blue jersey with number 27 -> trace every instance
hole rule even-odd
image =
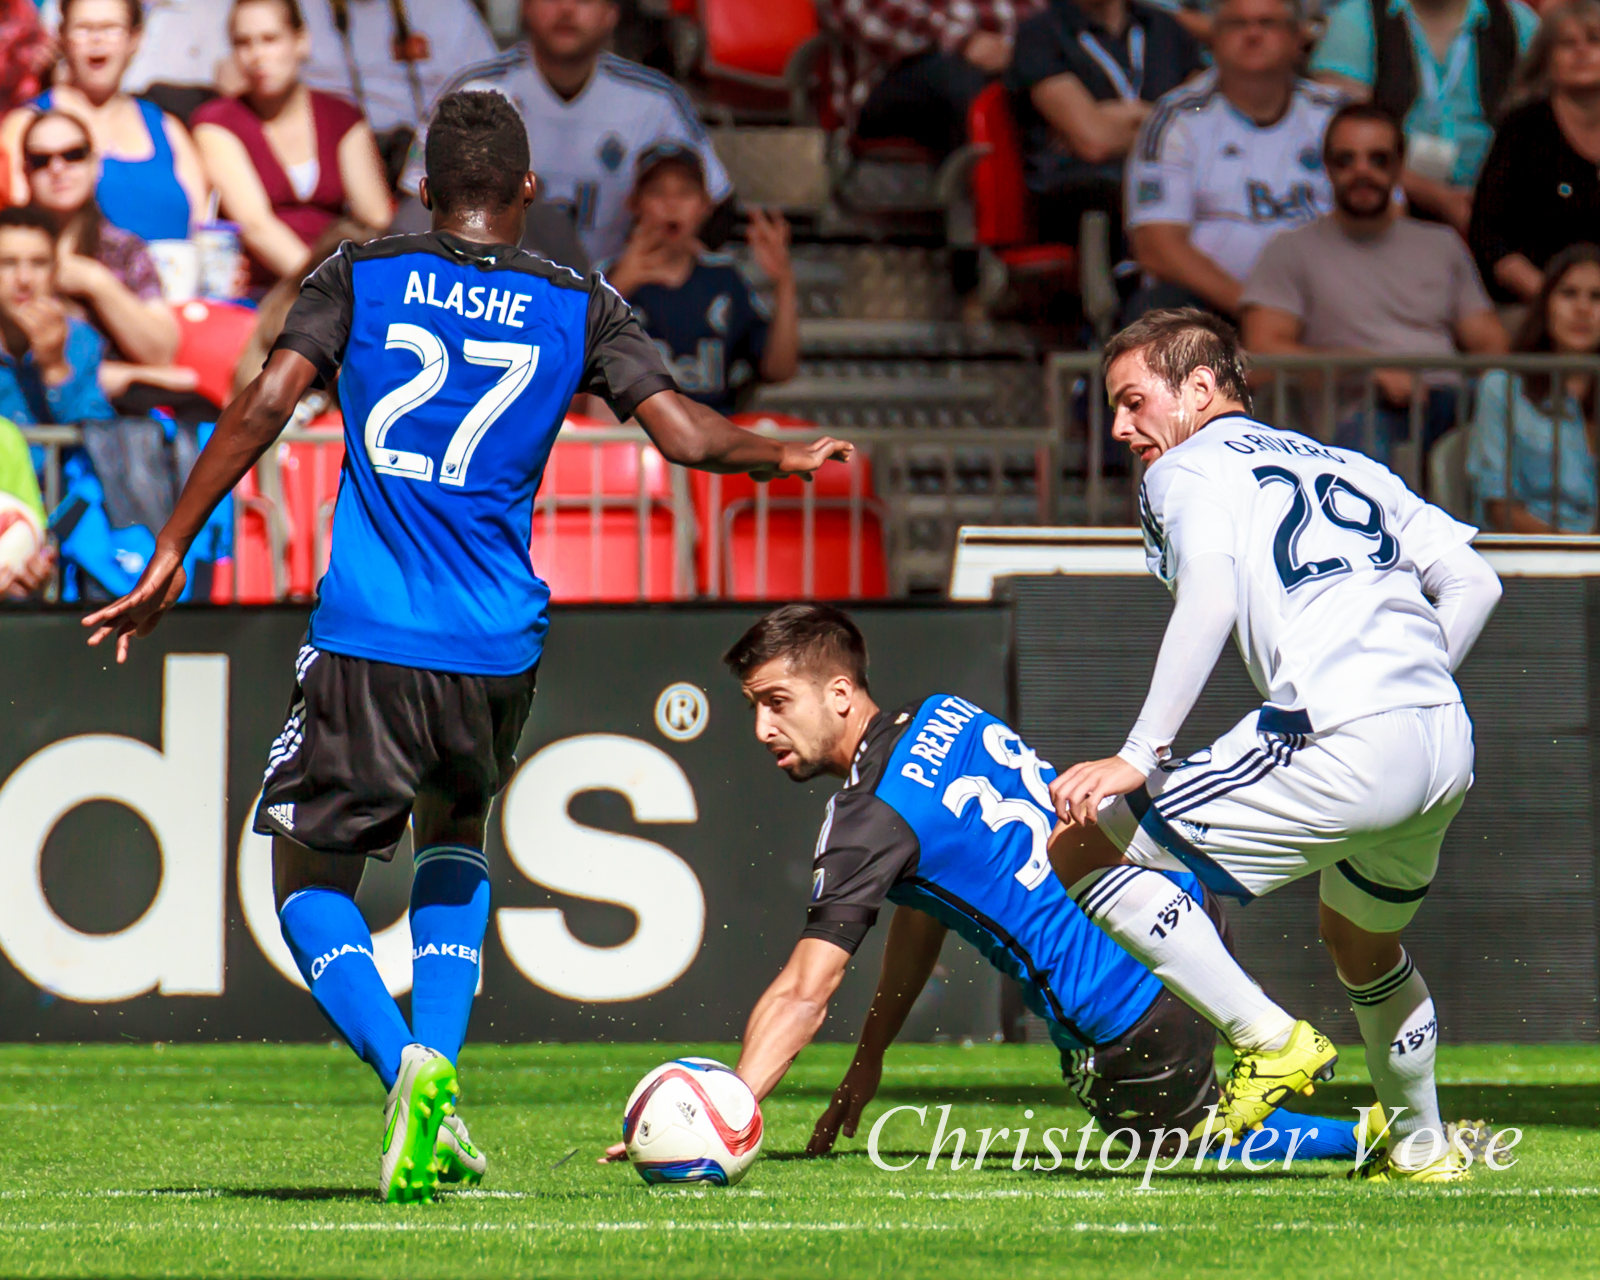
[[[310,358],[326,381],[337,372],[347,449],[333,528],[331,559],[311,624],[310,643],[328,652],[435,670],[488,675],[521,673],[538,662],[547,626],[549,589],[536,573],[529,554],[533,501],[568,404],[579,389],[604,395],[624,418],[645,398],[674,384],[623,300],[597,275],[586,278],[514,247],[474,244],[441,232],[345,245],[308,278],[276,346]]]

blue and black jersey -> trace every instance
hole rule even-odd
[[[1159,980],[1079,912],[1052,869],[1045,849],[1056,818],[1047,789],[1056,772],[1000,720],[959,697],[936,694],[897,712],[879,712],[863,737],[847,784],[830,802],[816,851],[805,936],[821,938],[854,953],[886,900],[927,912],[979,949],[992,964],[1021,983],[1028,1006],[1048,1021],[1060,1048],[1090,1047],[1115,1041],[1147,1011],[1162,989]],[[1198,902],[1203,891],[1191,875],[1170,876]]]
[[[675,384],[627,305],[596,273],[585,278],[517,247],[486,245],[432,232],[380,239],[358,247],[347,242],[307,278],[274,349],[292,350],[312,361],[325,383],[337,375],[347,448],[334,522],[331,561],[310,626],[310,644],[332,653],[424,669],[488,676],[518,675],[538,663],[546,630],[549,589],[533,569],[529,552],[533,501],[568,404],[577,390],[599,395],[625,420],[643,400]]]

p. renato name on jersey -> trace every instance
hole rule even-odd
[[[1422,576],[1437,560],[1470,541],[1477,531],[1419,498],[1389,469],[1357,452],[1333,448],[1235,412],[1214,420],[1155,461],[1144,478],[1139,497],[1148,568],[1172,590],[1202,556],[1231,559],[1236,612],[1234,639],[1276,726],[1289,733],[1322,733],[1358,718],[1390,710],[1459,703],[1443,625],[1423,591]]]
[[[532,165],[546,200],[571,207],[578,235],[593,263],[616,256],[624,249],[630,220],[626,208],[638,153],[659,141],[672,138],[694,148],[702,158],[710,197],[719,203],[733,191],[731,183],[686,92],[666,75],[609,53],[601,53],[589,82],[570,101],[557,94],[540,73],[528,44],[521,43],[496,58],[465,68],[444,88],[445,93],[466,90],[492,90],[509,98],[526,127],[532,144]],[[418,134],[400,184],[414,193],[423,174],[424,137]]]
[[[1285,115],[1267,126],[1258,125],[1233,106],[1221,92],[1214,69],[1160,98],[1141,129],[1129,158],[1125,184],[1126,226],[1165,223],[1189,226],[1191,243],[1239,281],[1246,278],[1269,239],[1281,231],[1308,223],[1332,209],[1331,189],[1322,162],[1322,141],[1327,121],[1345,98],[1337,91],[1305,79],[1296,80]]]

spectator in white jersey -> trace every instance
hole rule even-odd
[[[1338,92],[1297,76],[1304,14],[1297,0],[1224,0],[1215,13],[1212,70],[1162,98],[1142,128],[1129,161],[1126,179],[1126,223],[1134,255],[1144,272],[1143,285],[1128,304],[1132,317],[1157,308],[1190,305],[1225,314],[1237,312],[1242,284],[1267,242],[1281,231],[1307,223],[1330,209],[1331,198],[1322,162],[1322,136],[1326,122],[1343,99]]]
[[[677,140],[697,150],[704,168],[708,193],[719,208],[715,222],[720,230],[731,216],[732,185],[687,94],[666,75],[605,51],[620,14],[619,0],[522,0],[522,20],[528,39],[497,57],[463,69],[445,90],[487,89],[499,92],[512,102],[527,129],[533,150],[533,162],[546,200],[569,207],[585,252],[593,262],[616,257],[625,245],[632,220],[627,205],[638,155],[661,139]],[[414,194],[422,172],[422,137],[418,137],[400,185]],[[714,244],[722,236],[702,235]]]
[[[788,250],[789,226],[779,214],[750,210],[747,237],[754,262],[773,285],[774,300],[770,307],[728,254],[708,252],[697,236],[713,208],[698,151],[672,140],[648,148],[640,157],[629,206],[636,220],[622,257],[604,270],[610,282],[628,301],[684,394],[726,415],[735,409],[738,392],[755,381],[782,382],[796,374],[799,355],[798,304],[794,273]]]
[[[1279,236],[1267,245],[1246,283],[1241,300],[1244,344],[1255,354],[1289,354],[1330,351],[1449,356],[1457,349],[1481,355],[1506,352],[1509,342],[1463,241],[1452,228],[1403,216],[1392,196],[1405,160],[1405,134],[1398,117],[1374,103],[1348,104],[1333,115],[1325,132],[1324,159],[1336,204],[1333,213]],[[1378,402],[1370,419],[1364,408],[1364,387],[1355,390],[1356,407],[1342,412],[1334,438],[1341,447],[1358,449],[1389,465],[1395,444],[1410,437],[1413,402],[1421,399],[1419,443],[1424,452],[1456,423],[1460,383],[1456,375],[1381,368],[1373,374]]]
[[[302,0],[305,28],[310,40],[310,55],[300,77],[309,88],[346,97],[360,107],[376,137],[392,184],[397,178],[415,133],[423,128],[432,104],[446,91],[446,84],[460,69],[493,57],[498,50],[493,36],[473,0]]]

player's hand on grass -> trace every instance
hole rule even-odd
[[[614,1162],[627,1161],[626,1145],[622,1143],[616,1143],[606,1149],[603,1155],[597,1159],[597,1164],[604,1164]]]
[[[810,483],[814,474],[828,460],[847,462],[854,453],[854,445],[831,437],[823,437],[808,444],[787,443],[782,446],[782,455],[776,467],[751,471],[752,478],[760,482],[796,475]]]
[[[1146,777],[1134,766],[1118,756],[1074,765],[1050,783],[1050,793],[1062,822],[1087,826],[1096,824],[1101,803],[1107,798],[1125,794],[1144,784]]]
[[[114,636],[117,642],[116,659],[119,664],[126,661],[132,639],[149,635],[166,611],[179,599],[186,582],[182,551],[170,542],[158,538],[157,547],[134,589],[126,595],[83,619],[83,626],[95,628],[87,643],[95,647]]]
[[[863,1057],[858,1054],[853,1060],[842,1081],[834,1093],[829,1105],[817,1122],[805,1150],[806,1156],[821,1156],[831,1150],[841,1129],[845,1136],[853,1138],[856,1134],[864,1107],[876,1094],[881,1080],[882,1070],[882,1057]]]

